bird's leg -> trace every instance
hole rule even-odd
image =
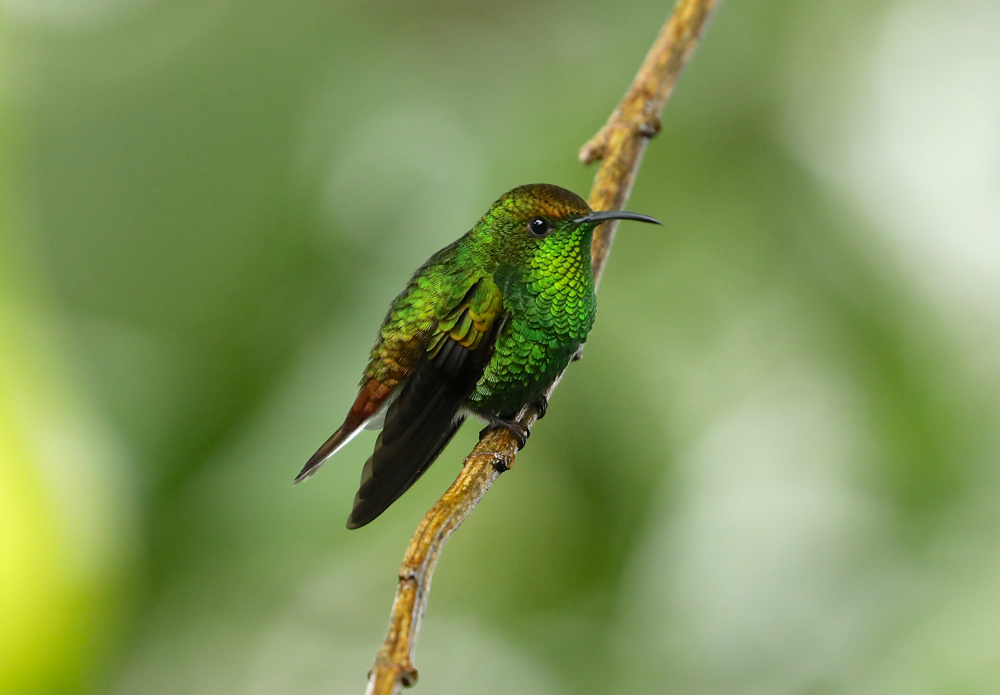
[[[519,451],[524,447],[530,434],[530,430],[523,424],[512,419],[504,419],[490,414],[487,418],[489,424],[480,432],[480,441],[490,432],[496,429],[501,428],[508,430],[517,441]]]

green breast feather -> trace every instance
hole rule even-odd
[[[551,382],[566,366],[593,326],[596,310],[596,302],[589,254],[591,230],[585,229],[576,234],[550,238],[552,243],[543,244],[527,268],[501,266],[494,275],[503,295],[508,318],[503,330],[496,339],[494,354],[470,399],[470,409],[474,412],[495,414],[504,417],[513,415],[521,406],[538,398]]]

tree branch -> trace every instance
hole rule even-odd
[[[517,443],[507,430],[497,429],[487,434],[466,458],[458,478],[426,515],[411,540],[399,572],[399,581],[386,638],[371,671],[366,695],[398,695],[401,689],[416,684],[417,672],[411,662],[431,583],[432,574],[440,553],[450,534],[461,525],[500,474],[513,466],[517,450]],[[718,0],[679,0],[672,15],[660,32],[625,97],[599,132],[580,150],[580,160],[586,164],[602,159],[588,202],[593,210],[619,210],[627,200],[648,141],[659,132],[661,113],[683,67],[690,57]],[[592,264],[596,283],[600,281],[617,227],[617,221],[610,221],[595,230],[592,247]],[[539,417],[536,407],[526,405],[517,418],[530,429]],[[545,395],[551,396],[563,375],[559,375]]]

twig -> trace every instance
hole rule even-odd
[[[507,430],[497,429],[485,436],[465,460],[458,478],[424,518],[410,542],[399,573],[399,581],[386,638],[370,673],[366,695],[398,695],[401,689],[416,684],[417,672],[411,661],[430,588],[432,574],[442,548],[450,535],[463,522],[500,474],[513,466],[517,450],[517,443]],[[580,160],[586,164],[602,159],[589,199],[590,207],[595,210],[621,209],[627,200],[647,143],[660,130],[660,115],[682,69],[690,57],[718,0],[679,0],[670,19],[661,30],[629,90],[604,127],[581,149]],[[595,231],[592,247],[592,263],[596,284],[603,272],[618,224],[613,220]],[[532,406],[526,406],[519,415],[518,420],[530,428],[540,413]],[[546,392],[550,397],[561,379],[561,374]]]
[[[660,117],[666,101],[670,96],[682,69],[692,55],[706,22],[718,0],[679,0],[670,19],[661,30],[624,98],[598,133],[580,149],[579,158],[585,165],[602,159],[588,202],[593,210],[620,210],[627,201],[647,144],[660,130]],[[612,221],[595,230],[592,246],[592,261],[595,283],[599,283],[618,225],[618,221]]]

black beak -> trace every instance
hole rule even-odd
[[[599,223],[608,220],[616,219],[623,220],[632,220],[655,224],[662,224],[660,221],[650,216],[632,212],[624,211],[598,211],[572,221],[578,225],[593,223]]]

